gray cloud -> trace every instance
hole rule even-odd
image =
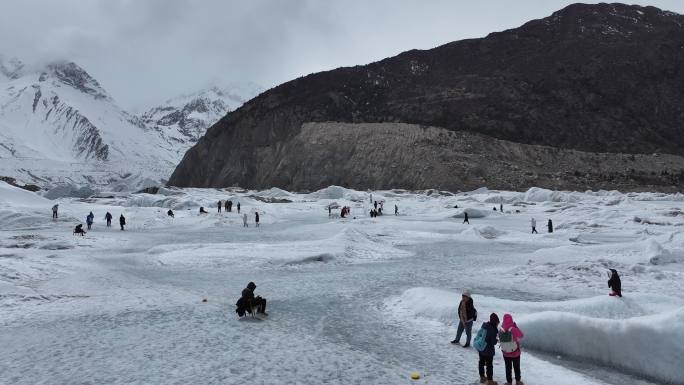
[[[251,81],[269,87],[299,76],[336,67],[368,63],[413,48],[426,49],[459,39],[485,36],[490,32],[516,27],[531,19],[544,17],[572,2],[561,0],[505,0],[481,2],[449,0],[357,0],[335,1],[311,0],[90,0],[23,0],[5,2],[0,13],[0,54],[19,57],[28,62],[42,62],[58,59],[75,60],[97,78],[124,107],[132,108],[204,86],[212,82]],[[684,2],[677,0],[638,2],[684,13]]]

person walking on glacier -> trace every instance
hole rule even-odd
[[[474,306],[473,300],[469,289],[465,289],[462,294],[462,298],[459,304],[458,309],[459,324],[457,330],[456,338],[450,342],[453,344],[459,344],[462,333],[465,331],[466,335],[466,343],[462,346],[467,349],[470,345],[471,339],[472,326],[477,317],[477,312]]]
[[[237,202],[237,207],[236,205],[237,209],[237,213],[240,214],[241,206],[240,202]]]
[[[112,218],[113,218],[112,214],[109,212],[107,212],[105,216],[106,224],[107,227],[111,227]]]
[[[248,217],[247,213],[244,213],[243,218],[243,227],[248,227]]]
[[[255,227],[259,227],[259,213],[257,212],[255,212]]]
[[[481,383],[489,385],[497,385],[497,382],[493,380],[493,359],[495,355],[495,347],[498,341],[498,331],[499,319],[496,313],[491,313],[488,323],[484,321],[474,340],[473,345],[477,349],[479,354],[478,369]]]
[[[548,231],[548,233],[553,233],[553,224],[551,219],[548,219],[547,227]]]
[[[219,200],[217,205],[218,213],[221,213],[222,207],[222,202]]]
[[[52,217],[53,219],[57,219],[58,217],[58,204],[56,204],[52,206]]]
[[[121,213],[119,220],[121,231],[124,231],[124,226],[126,225],[126,221],[125,217]]]
[[[469,219],[467,211],[464,211],[464,220],[463,222],[464,224],[467,223],[469,224]]]
[[[537,230],[536,229],[536,220],[533,216],[530,221],[530,222],[532,229],[532,234],[538,234]]]
[[[516,385],[525,385],[521,380],[520,358],[521,354],[520,346],[520,342],[524,336],[522,332],[517,326],[510,314],[505,314],[503,320],[499,334],[499,344],[504,358],[506,377],[506,385],[512,385],[512,371],[515,372]]]
[[[94,221],[94,215],[92,211],[91,211],[86,218],[86,222],[88,230],[91,230],[91,227]]]
[[[608,287],[612,289],[612,292],[608,295],[612,296],[615,296],[622,297],[621,292],[621,280],[619,276],[617,271],[614,269],[610,269],[610,274],[609,272],[610,277],[608,281]]]

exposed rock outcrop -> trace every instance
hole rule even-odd
[[[460,41],[425,51],[414,50],[375,63],[314,74],[285,83],[257,97],[222,119],[187,153],[168,183],[176,186],[221,187],[236,185],[261,188],[274,186],[292,190],[314,189],[335,183],[357,188],[425,188],[460,189],[484,185],[515,189],[533,185],[556,188],[676,189],[682,185],[684,106],[684,16],[649,7],[609,4],[587,5],[577,3],[540,20],[534,20],[516,29],[491,34],[485,38]]]

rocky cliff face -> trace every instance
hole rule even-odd
[[[245,187],[280,187],[290,189],[313,189],[334,183],[357,188],[466,188],[484,185],[502,188],[520,188],[531,185],[559,188],[606,188],[639,189],[649,185],[661,190],[679,186],[684,142],[680,129],[684,122],[684,17],[655,8],[612,4],[586,5],[574,4],[543,19],[479,39],[459,41],[426,51],[410,51],[372,64],[314,74],[288,82],[264,93],[222,119],[187,153],[168,183],[179,186],[218,187],[237,185]],[[424,126],[441,133],[427,135]],[[645,154],[668,153],[661,158]],[[640,166],[629,167],[632,158]]]

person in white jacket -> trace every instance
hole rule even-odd
[[[537,234],[538,233],[536,229],[536,222],[535,218],[531,218],[530,224],[531,222],[532,232],[533,234]]]
[[[248,218],[247,213],[244,213],[243,218],[243,227],[248,227]]]

